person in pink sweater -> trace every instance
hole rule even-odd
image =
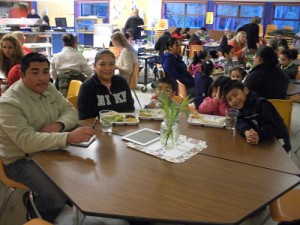
[[[225,116],[225,109],[228,108],[228,107],[224,100],[222,96],[222,90],[225,85],[231,80],[229,77],[228,77],[223,76],[219,77],[211,84],[209,92],[209,97],[206,97],[200,105],[198,109],[199,113],[212,115]]]

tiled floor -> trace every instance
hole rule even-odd
[[[22,199],[23,191],[17,190],[9,204],[3,216],[0,220],[0,225],[22,225],[25,221],[25,209],[22,203]],[[300,132],[300,122],[299,118],[300,108],[300,104],[294,104],[292,120],[291,139],[293,148],[293,152],[300,144],[300,140],[299,136]],[[265,210],[249,219],[240,225],[273,225],[278,224],[270,219],[268,209]],[[115,220],[93,217],[86,217],[84,221],[84,225],[122,225],[129,224],[125,221],[121,220]],[[69,207],[65,207],[63,213],[58,217],[56,225],[68,225],[72,224],[72,209]],[[149,102],[150,98],[154,92],[150,85],[148,85],[147,93],[142,93],[140,90],[140,85],[136,92],[140,101],[143,106]],[[300,169],[300,151],[296,154],[292,153],[291,157]],[[5,189],[1,182],[0,187],[0,201],[4,197]],[[12,201],[15,208],[11,210]],[[137,102],[136,104],[136,108],[139,109]]]

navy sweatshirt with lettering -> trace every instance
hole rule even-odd
[[[100,81],[97,76],[98,75],[94,75],[84,82],[81,86],[79,93],[78,99],[78,103],[79,119],[93,118],[99,115],[100,110],[110,109],[119,112],[129,112],[135,110],[134,105],[134,101],[132,96],[131,91],[125,79],[120,76],[116,75],[112,76],[110,90],[104,85]]]

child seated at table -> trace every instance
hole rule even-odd
[[[210,60],[206,60],[202,62],[201,67],[201,72],[196,74],[195,79],[195,101],[194,99],[195,108],[197,109],[204,99],[208,96],[209,88],[211,84],[213,81],[214,80],[210,77],[213,72],[214,66],[213,62]]]
[[[220,66],[222,66],[225,71],[225,67],[227,66],[228,71],[232,68],[234,67],[233,62],[234,51],[233,46],[229,45],[227,45],[222,48],[222,55],[216,63],[217,64]]]
[[[164,78],[160,78],[157,82],[157,85],[155,91],[156,92],[154,96],[153,95],[149,104],[145,106],[145,108],[150,109],[158,109],[160,108],[158,99],[161,93],[169,96],[170,104],[172,101],[174,100],[172,100],[176,93],[176,83],[172,80],[166,77],[162,77]]]
[[[256,144],[272,139],[274,137],[280,141],[286,151],[290,151],[291,147],[289,135],[288,130],[283,120],[273,105],[266,99],[259,96],[254,92],[249,90],[242,82],[235,80],[231,80],[224,86],[222,94],[223,94],[223,97],[229,106],[235,109],[239,110],[236,127],[243,137],[245,137],[247,142],[251,144]]]
[[[245,78],[247,74],[247,73],[243,68],[239,67],[235,67],[231,69],[230,72],[230,78],[233,80],[237,80],[242,82]]]
[[[196,52],[193,58],[192,64],[191,64],[190,68],[189,68],[192,75],[195,76],[196,74],[201,72],[201,65],[202,61],[206,59],[208,55],[207,51],[206,50],[202,50],[197,52]]]
[[[228,108],[222,96],[222,90],[224,86],[225,85],[232,79],[228,78],[230,77],[220,76],[211,84],[209,91],[209,96],[205,98],[198,108],[198,111],[203,114],[225,116],[225,109]]]

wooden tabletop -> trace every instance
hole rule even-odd
[[[300,83],[298,84],[289,84],[288,87],[287,95],[292,95],[300,93]]]
[[[74,147],[68,151],[44,151],[35,155],[34,159],[37,164],[84,214],[129,219],[142,219],[146,220],[204,224],[210,223],[225,224],[238,224],[299,183],[299,178],[293,175],[272,170],[201,154],[196,155],[181,164],[174,164],[132,149],[127,148],[120,135],[104,133],[96,131],[97,139],[87,148]],[[122,127],[114,128],[115,132]]]
[[[300,175],[300,170],[290,158],[279,142],[275,139],[258,145],[252,145],[246,142],[244,138],[236,131],[228,130],[224,128],[218,128],[199,126],[191,125],[186,122],[186,118],[182,116],[180,123],[180,134],[185,135],[189,137],[206,141],[208,147],[199,153],[202,154],[243,163],[260,167],[284,172],[293,174]],[[143,128],[149,128],[155,130],[159,130],[161,121],[149,120],[140,120],[139,124],[135,126],[113,126],[113,133],[122,136]],[[83,125],[91,126],[92,120],[81,121],[82,126]],[[99,123],[97,129],[101,129],[100,125]]]

